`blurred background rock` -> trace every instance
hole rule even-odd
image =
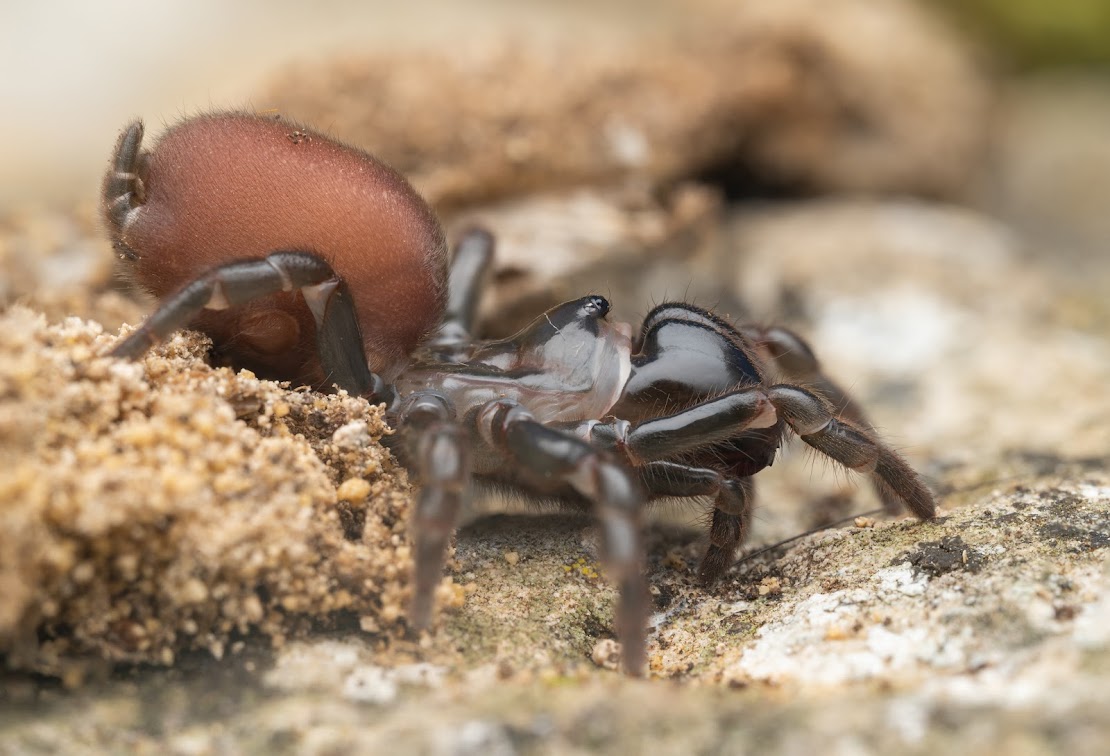
[[[1110,94],[1099,68],[1110,54],[1108,7],[1097,0],[936,2],[858,0],[731,3],[718,0],[517,3],[481,0],[463,5],[424,0],[403,4],[331,0],[310,8],[296,2],[171,3],[107,0],[103,3],[3,4],[0,91],[0,215],[6,228],[0,301],[104,275],[102,246],[92,259],[73,250],[99,242],[95,203],[106,154],[123,122],[142,116],[150,138],[179,118],[210,108],[279,109],[380,154],[411,177],[451,222],[459,215],[504,219],[503,276],[531,297],[553,283],[559,295],[577,286],[599,258],[625,263],[646,251],[673,259],[704,243],[716,193],[733,200],[866,192],[953,199],[999,216],[1086,267],[1110,236],[1105,205],[1110,193]],[[27,258],[27,248],[62,250],[63,264]],[[542,271],[528,269],[537,243],[552,250]],[[504,312],[523,306],[494,298],[489,306]],[[538,206],[521,200],[544,194]],[[542,272],[546,285],[527,278]]]

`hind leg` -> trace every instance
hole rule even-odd
[[[392,402],[393,392],[380,377],[369,370],[353,302],[345,284],[326,262],[312,254],[301,252],[274,252],[264,259],[232,263],[211,270],[164,300],[155,312],[135,331],[113,348],[112,356],[135,359],[176,331],[186,327],[202,310],[222,310],[279,292],[300,290],[314,317],[317,328],[317,347],[328,385],[334,384],[354,395],[369,396],[375,401]]]

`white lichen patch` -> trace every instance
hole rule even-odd
[[[358,666],[344,678],[341,690],[341,695],[348,700],[381,705],[392,703],[398,695],[398,687],[396,682],[385,669],[375,666]]]
[[[361,703],[385,705],[396,701],[403,686],[438,688],[444,683],[446,671],[443,667],[427,663],[407,663],[389,667],[378,663],[381,657],[365,642],[355,639],[343,640],[316,640],[291,643],[278,654],[273,667],[262,678],[267,687],[289,693],[322,693]]]
[[[878,582],[881,590],[889,592],[896,592],[906,596],[924,596],[928,582],[928,577],[920,572],[915,572],[910,562],[904,562],[898,565],[875,572],[874,580]]]
[[[763,610],[766,620],[747,643],[734,652],[719,651],[720,666],[710,665],[726,680],[798,685],[809,691],[871,680],[899,684],[922,679],[932,680],[929,696],[947,696],[980,703],[992,697],[1013,706],[1030,705],[1050,694],[1050,683],[1082,669],[1082,651],[1105,651],[1110,645],[1110,593],[1107,568],[1100,555],[1106,544],[1106,500],[1086,494],[1104,487],[1099,481],[1084,484],[989,493],[978,505],[946,515],[943,538],[921,536],[920,541],[861,581],[870,555],[862,551],[851,553],[848,539],[815,539],[800,547],[794,559],[783,560],[784,601]],[[832,591],[815,591],[810,583],[791,581],[793,571],[811,576],[814,565],[851,560],[864,560],[854,572],[838,568],[836,580],[857,585]]]
[[[835,686],[879,678],[888,678],[926,664],[935,668],[958,666],[965,661],[959,637],[940,637],[928,627],[888,627],[883,620],[889,616],[890,605],[876,593],[866,590],[854,589],[812,595],[795,605],[780,619],[763,626],[757,634],[758,638],[724,674],[730,679],[746,679],[780,683],[795,682],[811,686]]]

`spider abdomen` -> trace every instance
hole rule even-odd
[[[124,132],[104,185],[105,210],[114,242],[139,284],[160,299],[211,269],[235,261],[263,258],[276,251],[310,252],[325,261],[350,287],[370,368],[390,379],[397,374],[419,342],[438,325],[445,307],[447,254],[443,232],[433,212],[400,174],[364,152],[278,118],[242,113],[219,113],[192,118],[170,128],[148,153],[126,140],[142,138],[141,123]],[[314,319],[298,293],[282,291],[223,312],[205,311],[192,322],[235,362],[278,377],[316,384],[323,378],[316,356]],[[133,146],[131,165],[126,165],[126,147]]]

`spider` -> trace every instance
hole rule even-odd
[[[587,296],[553,307],[511,338],[485,342],[474,337],[476,307],[493,254],[494,238],[479,228],[462,235],[449,264],[444,233],[431,210],[404,178],[371,156],[315,131],[274,117],[230,112],[193,117],[171,127],[151,151],[142,150],[143,124],[136,120],[119,137],[103,186],[103,207],[114,246],[137,282],[161,300],[154,313],[110,352],[133,359],[178,329],[191,326],[211,336],[217,356],[259,374],[325,389],[336,387],[384,405],[389,423],[400,431],[398,453],[421,482],[411,526],[415,545],[410,626],[426,629],[455,522],[474,481],[511,486],[595,515],[601,526],[603,563],[621,591],[616,613],[625,671],[638,675],[644,666],[647,607],[640,517],[648,501],[692,496],[712,501],[707,547],[697,574],[709,586],[727,570],[748,528],[753,498],[752,476],[769,465],[789,433],[844,467],[867,474],[889,509],[906,507],[921,520],[935,516],[934,498],[913,469],[879,438],[855,403],[824,374],[804,340],[782,327],[736,326],[707,310],[678,301],[652,308],[635,336],[628,324],[608,320],[610,303],[602,296]],[[794,382],[772,384],[772,372]]]

